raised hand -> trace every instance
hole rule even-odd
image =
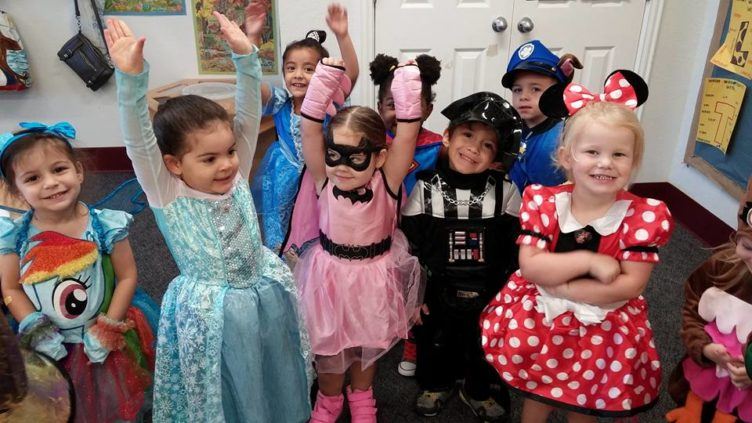
[[[251,53],[252,49],[252,43],[246,35],[235,22],[231,21],[224,15],[214,10],[213,14],[220,24],[220,37],[225,40],[235,54],[243,55]]]
[[[245,31],[250,41],[257,46],[259,46],[261,42],[261,36],[266,26],[266,19],[270,4],[268,0],[255,0],[248,4],[248,5],[245,9]]]
[[[327,10],[326,23],[337,38],[348,35],[348,18],[347,9],[339,3],[333,3],[328,6]]]
[[[409,61],[399,65],[394,72],[394,78],[392,82],[391,89],[394,100],[395,110],[395,114],[397,121],[409,122],[419,120],[422,116],[421,98],[422,84],[420,76],[420,72],[414,61]]]
[[[322,59],[322,63],[329,66],[344,68],[345,66],[344,60],[340,58],[328,57]]]
[[[334,116],[336,110],[333,103],[343,100],[349,92],[351,87],[349,79],[345,73],[344,62],[342,59],[332,58],[325,58],[317,66],[314,74],[310,81],[308,89],[301,108],[301,115],[306,118],[321,123],[327,113]]]
[[[119,70],[124,73],[136,75],[143,71],[143,49],[145,41],[145,37],[136,37],[128,26],[121,19],[107,19],[107,27],[104,31],[104,35],[105,39],[112,63]]]

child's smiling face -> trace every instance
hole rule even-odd
[[[498,147],[497,134],[490,126],[477,122],[469,122],[458,125],[450,131],[451,135],[445,133],[444,144],[447,148],[447,152],[450,169],[462,174],[479,174],[489,169],[497,155]]]
[[[22,197],[27,201],[32,208],[38,212],[61,212],[76,206],[83,181],[83,170],[79,162],[74,162],[69,155],[65,153],[62,147],[54,144],[44,144],[40,143],[28,150],[13,163],[14,173],[14,183]]]
[[[211,122],[202,129],[192,131],[186,135],[185,143],[189,147],[188,151],[179,156],[164,155],[165,166],[174,174],[179,177],[190,187],[198,191],[210,194],[223,194],[229,191],[232,187],[239,168],[239,160],[236,153],[236,143],[232,130],[227,122],[215,120]]]
[[[343,146],[348,152],[344,158],[357,166],[361,165],[366,166],[363,170],[353,168],[345,163],[340,163],[334,166],[326,165],[326,175],[340,190],[349,191],[365,186],[370,180],[375,170],[383,165],[386,159],[386,150],[381,150],[377,152],[367,151],[355,152],[348,151],[365,147],[363,143],[363,134],[351,130],[343,125],[332,129],[332,136],[335,149],[327,147],[326,151],[327,161],[339,161],[344,153],[337,151],[336,146]]]
[[[308,86],[313,75],[317,64],[320,59],[319,55],[313,48],[297,48],[288,52],[287,59],[283,65],[284,79],[286,87],[290,92],[294,98],[301,99],[305,96]]]

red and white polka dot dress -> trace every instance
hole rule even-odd
[[[660,364],[647,314],[647,304],[640,296],[607,313],[600,323],[582,324],[572,311],[565,311],[547,324],[542,313],[536,307],[539,292],[535,284],[529,282],[517,271],[481,314],[482,343],[486,358],[496,369],[506,383],[535,399],[584,413],[616,417],[636,414],[650,407],[656,401],[661,377]],[[597,251],[623,261],[658,262],[657,247],[666,243],[673,228],[670,212],[663,202],[641,198],[627,192],[621,192],[612,210],[621,208],[621,214],[611,218],[609,235],[601,235]],[[569,201],[573,185],[550,187],[532,185],[525,190],[520,215],[522,233],[516,242],[522,245],[531,245],[553,252],[561,234],[559,216],[566,213],[557,212],[557,198]]]

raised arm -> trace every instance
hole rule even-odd
[[[325,170],[325,143],[322,124],[327,113],[334,114],[334,107],[332,102],[335,97],[345,97],[343,90],[350,87],[346,77],[342,59],[326,58],[318,64],[311,80],[301,108],[301,126],[302,148],[305,163],[318,188],[326,177]]]
[[[104,32],[111,59],[116,68],[117,95],[121,126],[127,153],[132,162],[135,173],[151,205],[157,207],[162,207],[174,199],[175,177],[170,174],[163,161],[152,126],[146,98],[148,83],[148,67],[143,58],[144,37],[137,38],[125,23],[118,19],[108,19],[108,27]]]
[[[245,9],[245,31],[251,43],[260,49],[263,42],[262,35],[266,27],[267,13],[271,6],[269,0],[256,0],[250,2]],[[271,96],[271,89],[268,83],[262,83],[260,88],[261,98],[261,104],[266,105]]]
[[[236,67],[237,83],[237,89],[235,101],[236,111],[234,121],[234,132],[237,143],[237,150],[240,166],[240,173],[246,180],[250,174],[257,142],[261,112],[260,87],[261,75],[261,69],[258,57],[258,48],[252,44],[251,37],[246,35],[235,22],[230,21],[227,17],[215,10],[214,15],[220,25],[220,37],[227,42],[232,51],[232,59]]]
[[[422,87],[419,68],[414,64],[410,63],[395,70],[391,88],[395,104],[395,111],[397,126],[394,139],[390,146],[386,161],[383,168],[390,190],[397,193],[412,164],[418,133],[420,129],[422,113],[420,96]]]
[[[336,3],[328,5],[327,12],[326,21],[331,31],[335,34],[341,55],[344,61],[345,71],[351,82],[352,86],[354,86],[359,75],[359,68],[357,56],[352,40],[349,34],[348,15],[347,10],[343,5]]]

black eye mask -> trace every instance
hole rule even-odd
[[[362,139],[360,145],[356,147],[334,143],[332,139],[328,139],[326,145],[327,150],[325,154],[325,161],[327,166],[334,167],[342,164],[351,168],[356,171],[361,172],[367,169],[370,165],[372,153],[379,151],[382,148],[370,146],[366,139]],[[365,157],[356,157],[364,154]]]

